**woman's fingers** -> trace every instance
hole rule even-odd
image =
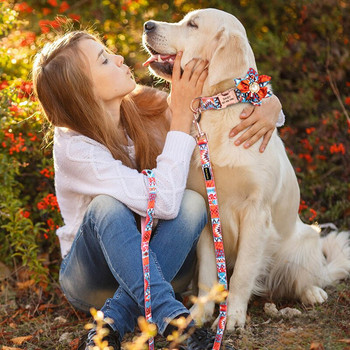
[[[238,137],[234,142],[237,146],[242,144],[246,149],[262,138],[262,142],[259,149],[263,153],[267,145],[270,140],[276,125],[279,113],[281,109],[281,105],[277,97],[275,97],[263,101],[261,107],[257,108],[250,106],[245,107],[240,116],[242,121],[231,130],[228,137],[234,137],[243,131],[243,134]]]
[[[273,133],[273,130],[268,131],[265,135],[264,135],[262,144],[261,145],[259,149],[259,150],[261,153],[265,150],[267,145],[270,140]]]
[[[235,145],[240,145],[250,139],[257,133],[259,132],[259,127],[256,125],[258,124],[255,124],[252,126],[243,133],[240,137],[235,140]]]
[[[190,80],[192,75],[192,71],[196,65],[198,60],[197,58],[194,58],[186,64],[184,68],[184,70],[182,75],[182,79],[186,81],[188,81]]]
[[[242,143],[244,142],[243,146],[244,148],[248,148],[254,144],[260,139],[267,133],[267,129],[263,128],[262,128],[258,130],[253,134],[248,136],[247,137]]]
[[[244,108],[240,115],[241,120],[242,119],[246,119],[247,118],[254,112],[255,108],[254,106],[250,105],[248,105],[248,106]]]
[[[236,135],[248,127],[256,123],[257,119],[254,116],[254,114],[250,116],[250,118],[245,119],[242,121],[231,130],[229,136],[232,137]]]
[[[268,143],[271,138],[274,129],[272,129],[267,126],[263,126],[257,123],[256,123],[252,126],[237,139],[234,143],[238,146],[242,144],[244,148],[249,148],[262,138],[263,138],[262,144],[261,145],[259,149],[261,153],[262,152],[264,151]]]
[[[178,53],[177,51],[176,57],[174,63],[172,75],[172,81],[177,80],[179,80],[181,77],[181,63],[182,53],[180,50]]]
[[[197,64],[193,70],[192,74],[190,79],[193,79],[196,83],[198,80],[198,79],[202,73],[205,69],[207,65],[208,61],[200,59],[200,60],[197,61]]]
[[[194,82],[196,85],[200,77],[203,78],[201,74],[205,71],[207,71],[206,67],[208,63],[208,61],[196,58],[194,58],[186,64],[182,77],[184,80],[188,80],[190,82]]]
[[[182,75],[181,72],[180,58],[176,57],[174,64],[172,84],[171,87],[171,102],[170,107],[172,114],[171,130],[177,130],[189,132],[192,124],[193,115],[190,107],[194,99],[201,96],[204,83],[207,76],[207,69],[206,71],[207,62],[199,59],[194,59],[188,62],[183,69]]]
[[[206,66],[201,72],[198,78],[197,83],[197,87],[202,91],[204,83],[208,75],[208,70]]]

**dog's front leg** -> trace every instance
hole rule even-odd
[[[271,232],[271,215],[270,210],[250,201],[240,215],[240,227],[238,253],[233,273],[229,285],[229,294],[227,299],[228,307],[228,311],[227,330],[233,330],[237,327],[244,327],[246,319],[247,306],[259,273],[263,268],[266,261],[264,258],[265,245]]]
[[[217,273],[215,255],[211,227],[209,222],[203,230],[200,237],[197,247],[198,269],[198,286],[199,290],[198,295],[199,298],[205,298],[210,290],[217,281]],[[215,305],[214,301],[209,301],[202,306],[195,304],[191,309],[191,315],[197,322],[202,324],[210,320],[213,316]]]

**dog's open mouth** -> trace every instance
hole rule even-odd
[[[153,48],[146,44],[146,47],[151,55],[147,61],[142,64],[146,67],[149,66],[157,73],[161,73],[170,76],[172,75],[173,68],[176,55],[177,54],[163,54],[156,51]]]

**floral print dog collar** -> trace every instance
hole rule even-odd
[[[251,103],[254,105],[261,105],[262,99],[272,96],[272,92],[268,84],[271,82],[271,77],[266,75],[260,75],[252,68],[250,68],[246,76],[242,79],[234,79],[235,87],[227,90],[217,95],[209,97],[199,97],[200,103],[199,108],[201,111],[217,109],[222,109],[234,104],[241,103]]]

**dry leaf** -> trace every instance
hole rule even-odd
[[[13,347],[3,346],[1,350],[24,350],[19,348],[15,347],[17,348]]]
[[[350,339],[349,338],[347,339],[339,339],[338,342],[341,342],[346,344],[350,344]]]
[[[12,338],[11,341],[12,342],[17,345],[21,345],[25,342],[30,340],[34,337],[31,335],[27,336]]]
[[[18,288],[21,289],[25,289],[29,288],[35,284],[35,280],[33,279],[29,280],[28,280],[24,282],[18,282],[16,283]]]
[[[73,339],[69,344],[70,348],[70,350],[76,350],[78,349],[79,341],[80,339],[78,338]]]
[[[322,344],[321,343],[313,342],[310,346],[310,350],[324,350],[324,348]]]
[[[52,308],[56,308],[58,306],[54,304],[43,304],[39,306],[38,310],[41,311]]]

